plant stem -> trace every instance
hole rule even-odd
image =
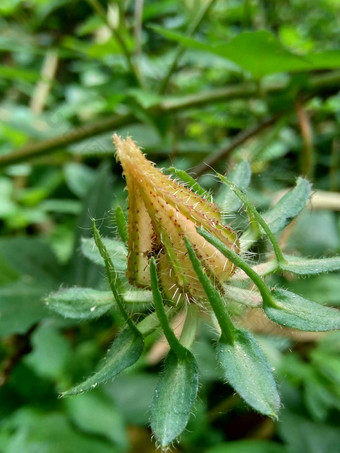
[[[221,328],[221,337],[226,342],[233,345],[236,330],[227,311],[222,298],[218,291],[217,291],[204,271],[199,259],[198,258],[191,243],[185,237],[185,242],[191,262],[195,272],[197,275],[200,282],[201,283],[208,298],[211,306],[216,316],[218,322]]]
[[[154,299],[155,310],[161,326],[165,336],[168,342],[170,347],[176,355],[180,358],[186,358],[187,352],[186,348],[181,344],[175,335],[169,323],[166,312],[164,306],[163,299],[159,288],[157,272],[156,262],[153,256],[150,261],[150,267],[151,283],[152,291]]]
[[[215,166],[219,161],[227,159],[232,152],[242,144],[251,138],[259,134],[277,121],[278,116],[272,116],[249,128],[250,129],[243,130],[234,137],[227,146],[223,148],[217,152],[208,156],[203,162],[199,164],[191,170],[191,173],[195,175],[196,177],[200,176],[207,171],[207,168]]]
[[[159,90],[159,94],[164,94],[168,86],[170,79],[172,75],[176,69],[180,59],[182,56],[185,50],[180,44],[176,49],[174,58],[164,78],[161,83]],[[185,36],[189,37],[193,35],[197,30],[211,7],[216,0],[208,0],[203,6],[197,15],[193,20],[190,25]]]
[[[213,245],[226,257],[236,266],[243,270],[251,279],[258,288],[261,294],[264,304],[268,306],[277,307],[272,297],[269,289],[260,276],[238,255],[218,239],[206,231],[196,227],[197,232]]]
[[[274,235],[265,221],[261,215],[260,215],[255,207],[241,190],[237,188],[234,184],[221,174],[218,174],[219,178],[230,188],[243,203],[250,212],[261,226],[267,235],[272,245],[279,265],[286,263],[286,261],[283,255],[279,245]]]
[[[135,325],[129,316],[124,307],[124,300],[120,292],[120,291],[124,291],[123,285],[115,269],[111,259],[107,250],[101,238],[94,219],[93,220],[93,231],[95,243],[98,248],[101,255],[104,260],[109,284],[113,294],[118,307],[125,321],[128,325],[132,331],[139,335],[140,333]]]
[[[12,152],[0,156],[0,168],[9,165],[21,162],[39,156],[47,154],[65,147],[70,144],[95,136],[108,131],[117,129],[139,120],[131,113],[123,115],[115,115],[103,118],[93,123],[87,124],[71,130],[58,136],[42,140],[39,142],[31,142]],[[150,114],[154,114],[158,116],[197,107],[225,101],[237,98],[249,98],[257,95],[257,87],[253,81],[224,88],[219,88],[210,90],[193,95],[189,95],[165,100],[147,110]],[[326,74],[310,76],[308,87],[310,90],[311,94],[316,93],[323,92],[331,94],[337,89],[340,82],[340,71],[333,71]],[[264,93],[269,94],[277,93],[286,89],[289,82],[271,82],[263,86]]]
[[[128,49],[124,40],[119,32],[110,22],[104,9],[100,3],[96,0],[87,0],[87,1],[102,19],[113,34],[119,45],[125,57],[128,66],[130,70],[138,85],[142,85],[137,71],[135,67],[133,62],[132,57]]]

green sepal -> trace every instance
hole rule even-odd
[[[115,213],[115,219],[119,235],[124,244],[127,244],[128,240],[128,231],[127,222],[123,211],[121,207],[117,206]]]
[[[194,269],[206,293],[221,328],[222,334],[217,346],[217,354],[218,360],[228,381],[246,402],[256,410],[263,414],[276,417],[280,406],[280,400],[271,368],[265,356],[250,333],[236,328],[233,324],[228,313],[221,295],[213,285],[204,271],[200,262],[196,255],[192,246],[186,238],[185,240],[187,249]]]
[[[275,305],[268,305],[264,304],[264,310],[267,316],[273,321],[283,326],[305,331],[326,331],[340,329],[340,310],[333,308],[324,306],[306,299],[296,294],[286,290],[280,289],[271,290],[271,294],[274,301]]]
[[[198,388],[198,369],[196,361],[192,353],[188,349],[185,357],[180,357],[171,350],[167,357],[164,370],[158,383],[153,398],[151,412],[151,428],[157,442],[162,448],[166,447],[178,437],[184,430],[188,422],[193,405],[196,399]]]
[[[79,394],[92,389],[105,382],[112,379],[125,369],[134,364],[139,358],[143,350],[144,343],[142,335],[136,335],[134,331],[129,328],[127,328],[121,332],[114,341],[110,349],[104,358],[96,372],[83,382],[79,384],[67,391],[62,393],[63,397]]]
[[[174,176],[180,179],[195,192],[199,195],[204,198],[209,198],[209,202],[211,197],[208,192],[208,191],[201,187],[198,182],[187,173],[183,170],[179,169],[177,169],[174,167],[170,167],[169,170]]]
[[[251,334],[247,331],[238,329],[235,335],[233,344],[227,343],[220,339],[217,345],[217,357],[221,367],[228,382],[240,395],[247,403],[257,411],[265,415],[276,417],[280,407],[280,399],[270,365],[266,357]]]

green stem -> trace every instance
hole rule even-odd
[[[170,79],[172,75],[176,69],[179,61],[183,54],[185,50],[182,46],[178,46],[175,52],[175,56],[164,78],[161,83],[159,90],[159,94],[164,94],[168,86]],[[204,5],[197,15],[193,20],[190,25],[186,34],[187,37],[191,37],[195,33],[202,22],[207,13],[213,4],[217,0],[208,0]]]
[[[189,304],[187,307],[187,312],[185,321],[183,329],[181,334],[180,341],[182,345],[189,349],[190,349],[195,339],[198,324],[199,314],[199,309],[197,305],[193,304]]]
[[[168,318],[165,310],[162,296],[159,288],[157,272],[156,262],[153,256],[150,261],[151,286],[154,299],[155,309],[156,313],[165,336],[168,342],[170,347],[176,355],[180,358],[186,358],[187,352],[186,348],[184,348],[175,335],[168,321]]]
[[[272,297],[269,289],[260,276],[238,255],[218,239],[206,231],[196,227],[197,232],[202,236],[210,243],[214,246],[237,267],[243,270],[251,279],[258,288],[261,294],[264,304],[268,306],[277,307]]]
[[[272,245],[279,265],[286,263],[286,261],[281,250],[277,241],[274,235],[265,221],[259,213],[255,207],[241,190],[237,188],[234,184],[221,174],[218,174],[219,178],[230,188],[243,203],[246,207],[249,210],[256,220],[261,226],[267,235]]]
[[[160,324],[159,319],[156,312],[153,312],[137,324],[138,329],[140,332],[144,337],[150,334],[156,329],[158,328]],[[164,309],[166,313],[167,317],[171,312],[171,314],[175,311],[169,307],[165,307]]]
[[[102,19],[113,34],[121,49],[124,55],[129,68],[138,85],[142,85],[137,71],[132,61],[132,57],[120,32],[114,27],[112,25],[109,21],[106,13],[104,9],[100,3],[96,0],[87,0],[87,1]]]
[[[111,289],[118,307],[124,319],[130,328],[139,335],[140,334],[134,323],[132,321],[124,307],[124,299],[120,292],[124,293],[125,291],[123,284],[120,279],[115,269],[111,259],[107,250],[101,238],[98,230],[95,223],[95,219],[93,219],[93,229],[94,239],[96,244],[105,263],[106,270],[109,283]]]
[[[216,316],[218,322],[221,328],[221,337],[226,342],[233,345],[236,330],[226,309],[223,300],[218,292],[211,282],[209,278],[204,271],[199,259],[198,258],[191,243],[185,237],[185,244],[194,270],[197,275],[200,282],[201,283],[208,298],[211,306]]]

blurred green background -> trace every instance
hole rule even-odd
[[[80,252],[81,237],[91,237],[91,215],[100,220],[101,233],[110,237],[116,234],[112,210],[118,205],[127,206],[121,169],[115,162],[111,133],[131,136],[160,167],[173,165],[199,177],[200,183],[214,192],[219,188],[210,167],[225,173],[243,158],[251,163],[253,178],[249,195],[261,211],[271,206],[280,190],[293,186],[297,176],[303,174],[312,180],[315,191],[312,203],[281,237],[281,244],[292,253],[313,257],[332,256],[340,252],[340,39],[339,28],[340,4],[339,0],[230,0],[142,1],[2,0],[0,6],[0,339],[0,451],[4,453],[156,452],[149,429],[150,403],[162,364],[163,343],[154,338],[140,362],[114,381],[84,395],[62,400],[57,395],[90,373],[123,324],[117,312],[98,320],[79,322],[64,319],[49,311],[42,301],[49,292],[64,286],[103,287],[104,269],[87,261]],[[252,412],[222,380],[216,367],[210,329],[203,324],[194,350],[201,370],[199,398],[188,428],[172,451],[200,453],[333,453],[340,452],[340,333],[306,334],[283,330],[270,330],[256,317],[248,320],[275,369],[284,406],[278,423]],[[338,272],[304,279],[284,275],[279,283],[313,300],[335,306],[340,306],[340,280]],[[266,253],[265,244],[258,243],[257,252]]]

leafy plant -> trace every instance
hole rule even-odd
[[[308,331],[326,331],[340,328],[340,311],[324,306],[285,289],[269,286],[267,282],[273,274],[290,273],[304,275],[340,270],[340,257],[312,260],[283,253],[276,237],[302,210],[309,199],[311,187],[307,179],[299,178],[295,188],[284,195],[275,207],[261,216],[245,192],[250,179],[250,168],[244,161],[227,177],[217,174],[222,186],[217,199],[224,210],[237,210],[242,206],[249,216],[249,226],[237,234],[225,224],[218,208],[211,200],[211,196],[183,171],[172,169],[179,181],[166,176],[149,162],[131,139],[124,140],[115,135],[116,154],[122,165],[127,183],[129,206],[129,221],[127,226],[123,210],[118,206],[115,218],[121,241],[116,238],[102,238],[93,218],[92,229],[97,253],[89,247],[88,238],[83,244],[82,250],[85,256],[97,264],[104,265],[111,292],[81,287],[64,288],[47,296],[48,307],[65,317],[87,319],[104,315],[109,309],[118,308],[126,326],[117,337],[95,373],[83,382],[64,392],[63,396],[79,394],[113,378],[138,361],[143,352],[145,339],[158,329],[162,330],[171,348],[152,401],[151,426],[157,442],[164,449],[185,430],[198,390],[199,368],[191,349],[196,336],[200,318],[209,315],[217,337],[216,355],[225,379],[253,409],[277,419],[280,409],[280,399],[271,367],[253,334],[239,324],[244,311],[261,307],[268,318],[281,326]],[[275,255],[267,260],[256,254],[249,255],[249,251],[260,237],[271,243]],[[179,339],[174,333],[170,322],[178,313],[185,316],[184,326]]]

